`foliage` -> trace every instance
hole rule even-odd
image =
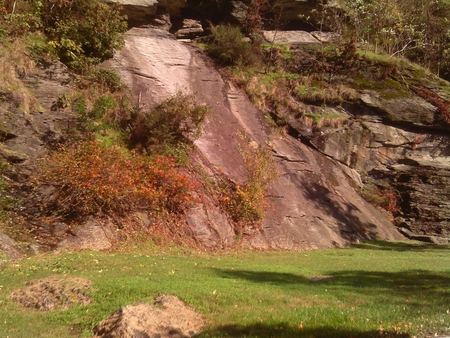
[[[0,221],[3,221],[8,218],[11,211],[17,206],[18,200],[10,195],[10,186],[7,181],[4,175],[10,169],[10,165],[4,160],[0,158]]]
[[[449,67],[448,56],[450,49],[450,22],[448,18],[450,11],[450,4],[447,0],[425,1],[417,1],[409,0],[405,1],[385,0],[376,1],[368,0],[342,0],[335,2],[320,1],[322,11],[313,13],[320,24],[321,28],[328,28],[340,33],[345,31],[347,35],[354,36],[358,43],[375,45],[375,52],[379,49],[391,55],[402,55],[429,68],[438,74],[447,78],[449,77]]]
[[[277,176],[277,170],[271,148],[268,144],[258,144],[251,142],[245,135],[239,135],[243,141],[239,148],[243,161],[246,180],[243,184],[237,184],[232,191],[227,191],[224,198],[227,207],[231,214],[234,221],[239,222],[248,223],[254,225],[263,218],[268,206],[266,195],[268,187]]]
[[[131,147],[139,147],[146,150],[151,154],[158,153],[164,153],[164,148],[181,144],[190,144],[191,139],[199,137],[202,131],[202,126],[206,117],[210,113],[210,109],[206,106],[196,104],[194,96],[183,94],[179,91],[175,96],[171,97],[156,105],[147,112],[141,110],[135,109],[132,113],[129,120],[125,119],[119,123],[125,128],[128,126],[129,130],[129,139]]]
[[[1,288],[0,297],[0,336],[13,338],[32,337],[50,338],[93,337],[92,328],[122,306],[150,301],[160,294],[175,294],[203,315],[208,326],[198,337],[321,338],[376,338],[437,337],[448,332],[449,307],[450,257],[449,247],[416,242],[379,242],[361,244],[351,248],[293,252],[246,251],[209,254],[169,247],[150,247],[147,243],[127,252],[84,251],[35,256],[20,262],[7,263],[0,271]],[[87,278],[95,286],[88,295],[95,301],[86,306],[77,306],[64,311],[45,312],[21,308],[14,304],[10,298],[12,292],[28,283],[49,276]],[[332,276],[320,280],[317,276]]]
[[[378,187],[372,184],[367,184],[360,189],[360,194],[369,202],[384,209],[394,216],[399,212],[399,196],[393,188],[389,187]]]
[[[112,57],[114,51],[123,45],[123,34],[126,30],[127,26],[125,18],[120,15],[120,9],[118,5],[111,6],[97,0],[78,0],[70,1],[58,0],[52,1],[26,0],[15,3],[3,0],[4,8],[3,24],[8,30],[9,36],[19,36],[30,32],[43,31],[48,38],[49,48],[55,50],[61,61],[80,71],[84,71],[88,65]]]
[[[76,0],[72,2],[67,2],[60,0],[55,3],[49,2],[45,2],[42,10],[42,20],[44,24],[45,30],[51,40],[50,43],[59,53],[60,58],[70,64],[79,66],[77,63],[84,57],[94,60],[102,60],[112,57],[114,51],[123,45],[123,39],[122,34],[126,31],[127,25],[123,17],[120,16],[119,7],[107,5],[99,1],[81,0]],[[58,11],[53,9],[58,7]]]
[[[108,91],[112,93],[119,91],[124,88],[124,84],[122,82],[120,75],[115,71],[111,69],[101,68],[97,67],[93,67],[85,76],[85,81],[89,82],[89,86],[95,85],[99,86],[102,91]]]
[[[231,25],[219,25],[217,26],[211,26],[212,37],[210,42],[208,45],[208,50],[211,56],[215,58],[224,65],[252,65],[258,63],[260,54],[260,50],[259,46],[253,46],[250,42],[246,41],[239,28]]]
[[[438,95],[434,92],[422,87],[417,88],[413,87],[412,89],[421,97],[431,103],[439,109],[439,113],[440,115],[439,119],[442,120],[445,124],[450,125],[450,101],[443,98]],[[435,122],[441,122],[440,120]]]
[[[88,142],[75,147],[56,152],[45,158],[35,179],[40,187],[50,185],[56,188],[56,194],[51,198],[42,202],[42,208],[48,212],[54,212],[64,217],[72,217],[81,218],[90,215],[122,215],[131,210],[142,209],[154,212],[163,212],[178,213],[183,211],[193,200],[191,193],[196,190],[196,184],[186,175],[180,172],[175,166],[173,159],[165,157],[159,157],[151,160],[147,157],[128,152],[124,149],[116,146],[105,147],[96,142]]]

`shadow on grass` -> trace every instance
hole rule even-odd
[[[416,252],[434,250],[450,251],[450,245],[441,245],[429,243],[420,242],[412,241],[394,242],[380,241],[371,241],[360,244],[353,244],[352,247],[357,248],[376,250],[395,251],[418,251]]]
[[[408,334],[389,331],[369,330],[371,331],[359,331],[348,329],[338,329],[329,327],[307,328],[301,328],[284,323],[280,323],[271,325],[256,323],[258,324],[246,325],[226,325],[207,330],[197,336],[197,338],[216,337],[261,337],[294,338],[308,338],[312,337],[317,338],[376,338],[382,337],[391,338],[407,338],[412,337]]]
[[[353,293],[362,293],[368,296],[376,296],[381,294],[391,296],[393,303],[397,300],[403,302],[407,299],[410,305],[425,306],[434,306],[450,304],[450,274],[432,272],[423,270],[410,270],[398,272],[369,271],[359,270],[331,271],[326,274],[332,278],[310,280],[304,276],[288,273],[283,273],[260,271],[234,270],[225,270],[215,268],[215,272],[223,278],[241,279],[256,283],[263,283],[270,284],[282,287],[286,286],[295,285],[311,286],[321,284],[327,285],[327,287],[342,291]]]

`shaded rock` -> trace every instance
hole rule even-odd
[[[199,205],[189,210],[186,216],[187,223],[193,232],[194,238],[207,247],[217,247],[229,245],[233,243],[235,235],[233,229],[225,215],[215,206],[214,206],[210,200],[206,205]]]
[[[232,6],[231,15],[239,24],[244,25],[247,14],[248,7],[244,2],[240,1],[231,1]]]
[[[135,212],[133,215],[133,217],[137,222],[139,225],[147,228],[153,225],[153,221],[149,216],[147,213],[141,212]]]
[[[121,1],[113,0],[106,0],[105,2],[110,4],[119,3],[121,6],[121,11],[122,15],[126,15],[130,26],[140,25],[143,24],[147,24],[156,16],[158,7],[158,0],[119,0]]]
[[[119,309],[108,318],[104,320],[94,327],[94,338],[115,338],[157,337],[164,338],[168,337],[179,338],[184,338],[191,337],[201,332],[204,326],[204,321],[200,315],[174,295],[161,295],[155,299],[153,306],[146,303],[142,303],[130,306],[126,306]]]
[[[151,26],[155,28],[167,31],[171,30],[172,24],[170,20],[170,15],[168,14],[162,14],[157,16],[150,22],[150,26]]]
[[[378,93],[374,91],[365,91],[360,97],[362,102],[367,106],[373,109],[376,114],[391,122],[396,123],[412,124],[416,126],[433,126],[436,121],[435,117],[437,110],[437,108],[419,96],[413,96],[388,99],[384,98]]]
[[[57,145],[66,141],[67,133],[78,124],[75,117],[59,111],[55,111],[39,112],[33,111],[29,113],[12,108],[9,110],[0,109],[0,117],[4,123],[5,128],[9,134],[14,136],[7,139],[0,145],[0,155],[5,159],[11,163],[17,164],[15,168],[17,180],[21,181],[21,183],[27,183],[28,176],[35,170],[35,161],[48,153],[49,147]]]
[[[2,261],[9,260],[15,261],[18,260],[22,259],[25,255],[22,250],[18,243],[2,231],[0,229],[0,268],[2,264]]]
[[[10,297],[12,301],[23,307],[35,309],[41,311],[45,311],[64,310],[70,308],[75,304],[86,305],[90,304],[92,301],[88,294],[91,289],[91,281],[81,278],[53,276],[42,279],[29,282],[25,287],[15,290]]]
[[[85,249],[92,250],[105,250],[110,249],[117,240],[116,230],[114,226],[110,224],[103,224],[96,220],[90,218],[86,223],[79,225],[71,231],[72,236],[66,238],[57,244],[57,249],[59,250],[63,249],[68,250],[81,250]]]
[[[183,21],[182,28],[175,32],[175,37],[179,39],[191,39],[199,36],[203,34],[204,32],[201,22],[196,20],[190,19],[184,19]]]
[[[58,110],[58,100],[66,94],[70,92],[74,85],[74,79],[64,64],[56,60],[55,60],[43,67],[39,67],[35,69],[22,78],[22,80],[30,89],[38,100],[40,105],[43,107],[43,110]]]
[[[320,44],[319,40],[309,33],[305,31],[263,31],[263,36],[265,40],[271,43],[284,44],[293,45],[316,44]]]

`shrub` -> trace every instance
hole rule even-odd
[[[389,187],[378,187],[372,184],[367,184],[360,190],[360,194],[364,197],[364,199],[373,204],[384,209],[393,215],[397,214],[399,211],[399,197],[395,190]]]
[[[50,185],[56,188],[56,192],[52,197],[42,201],[42,208],[48,212],[56,212],[59,216],[81,218],[90,215],[116,215],[120,216],[132,210],[140,209],[160,213],[181,213],[193,200],[191,193],[197,188],[196,183],[176,168],[173,159],[166,157],[159,157],[151,160],[147,157],[131,153],[117,146],[105,147],[96,142],[87,142],[78,146],[54,153],[43,160],[38,174],[35,178],[39,186],[46,186]]]
[[[4,174],[10,169],[10,165],[4,160],[0,158],[0,221],[5,220],[9,215],[12,210],[16,207],[18,200],[10,195],[9,194],[10,187],[7,181],[4,177]]]
[[[121,125],[130,127],[130,144],[134,147],[140,147],[152,153],[164,153],[164,148],[175,146],[179,144],[190,144],[191,139],[199,137],[202,131],[202,125],[210,110],[207,106],[196,104],[193,95],[185,95],[179,92],[174,96],[153,107],[150,111],[146,112],[135,110],[130,117],[130,121],[122,121]]]
[[[233,190],[228,190],[225,194],[224,199],[234,221],[239,222],[254,224],[263,218],[268,205],[266,198],[267,189],[270,184],[277,176],[277,172],[274,159],[272,155],[272,151],[268,144],[260,144],[254,147],[247,137],[241,135],[244,142],[240,145],[239,150],[243,160],[246,180],[243,184],[237,184]]]
[[[216,58],[220,62],[225,65],[236,65],[240,64],[247,65],[251,65],[257,63],[261,53],[259,47],[252,46],[252,44],[244,39],[243,35],[238,27],[227,25],[219,25],[217,26],[211,26],[212,38],[210,43],[208,46],[208,50],[212,57]]]
[[[17,36],[39,30],[44,32],[48,36],[50,49],[54,49],[61,60],[73,68],[83,70],[88,65],[112,57],[115,50],[123,46],[123,34],[128,27],[124,17],[120,16],[119,5],[109,6],[98,0],[75,0],[71,1],[59,0],[46,1],[30,0],[22,0],[14,3],[14,13],[12,14],[13,8],[4,7],[3,24],[7,28],[9,36]]]
[[[83,62],[83,57],[87,57],[94,62],[103,60],[112,57],[115,50],[119,48],[123,45],[123,33],[126,31],[127,25],[124,19],[120,14],[119,10],[119,6],[109,6],[99,1],[83,0],[76,0],[68,2],[63,0],[58,0],[54,1],[45,1],[41,13],[45,31],[51,40],[50,44],[57,50],[62,61],[81,69]]]

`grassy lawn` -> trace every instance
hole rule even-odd
[[[431,337],[435,332],[450,332],[450,247],[415,243],[401,243],[373,242],[349,248],[307,252],[249,252],[208,254],[182,250],[140,249],[133,253],[83,252],[45,255],[5,266],[0,272],[0,337],[92,337],[92,327],[122,306],[142,301],[150,301],[159,294],[175,294],[203,314],[209,325],[200,337]],[[46,313],[21,308],[11,302],[9,296],[12,291],[30,281],[53,275],[84,277],[94,282],[91,296],[94,300],[90,305]],[[316,280],[310,278],[324,275],[333,277]]]

